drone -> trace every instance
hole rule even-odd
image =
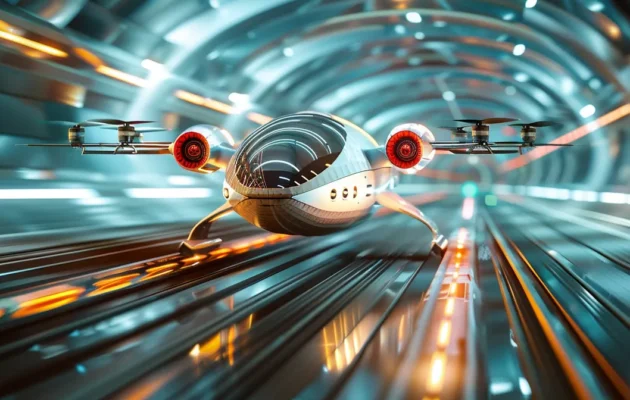
[[[164,146],[170,144],[170,142],[143,142],[143,133],[166,131],[164,128],[157,127],[145,128],[137,128],[133,125],[151,123],[155,121],[125,121],[114,119],[95,119],[77,123],[66,121],[50,121],[49,124],[53,125],[68,126],[68,144],[46,144],[28,145],[32,146],[57,147],[67,147],[82,148],[82,154],[138,154],[138,148],[143,149],[143,154],[170,154],[163,150]],[[85,127],[100,127],[103,129],[118,131],[118,143],[85,143]],[[113,150],[105,150],[107,148],[113,148]],[[99,148],[103,150],[94,150]]]
[[[490,142],[488,124],[516,121],[509,118],[490,118],[482,120],[459,120],[472,124],[472,141],[462,126],[453,128],[457,141],[438,142],[431,131],[423,125],[415,123],[402,124],[392,129],[383,145],[379,146],[365,139],[366,133],[356,126],[336,116],[306,110],[274,119],[249,134],[237,148],[229,144],[220,128],[210,125],[195,125],[185,130],[172,142],[144,142],[142,133],[159,131],[163,128],[137,128],[133,126],[151,121],[124,121],[113,119],[100,119],[77,123],[62,122],[68,126],[68,144],[29,144],[25,146],[47,146],[80,148],[83,154],[136,155],[147,154],[172,155],[178,165],[186,170],[198,173],[208,173],[224,169],[225,175],[222,191],[225,203],[195,225],[179,248],[183,255],[203,254],[219,246],[222,239],[209,239],[209,233],[214,220],[234,211],[252,224],[274,233],[308,236],[323,235],[345,229],[370,216],[377,204],[415,219],[425,225],[432,233],[432,250],[443,255],[448,241],[439,232],[436,224],[412,204],[392,191],[398,172],[424,168],[433,160],[436,150],[447,150],[455,154],[499,154],[515,152],[524,147],[553,145],[536,143],[536,128],[553,124],[545,121],[517,125],[522,127],[522,142]],[[101,127],[118,130],[118,143],[84,143],[84,127]]]
[[[440,129],[444,129],[450,131],[452,141],[432,142],[433,148],[449,151],[454,154],[511,154],[516,153],[523,154],[523,148],[530,148],[542,146],[573,146],[569,144],[536,143],[536,128],[547,127],[557,127],[561,124],[551,121],[539,121],[527,123],[521,123],[511,124],[510,126],[520,127],[522,141],[503,141],[493,142],[489,141],[490,128],[489,125],[517,121],[517,119],[509,118],[487,118],[485,119],[457,119],[456,122],[460,122],[474,124],[470,126],[441,126]],[[471,128],[470,132],[466,131],[465,128]],[[471,133],[471,138],[467,135]]]

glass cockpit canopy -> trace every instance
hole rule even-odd
[[[276,119],[261,127],[248,136],[241,145],[236,156],[236,175],[241,184],[250,188],[282,189],[301,185],[316,177],[332,164],[340,154],[346,142],[346,135],[344,126],[327,115],[314,113],[299,113]]]

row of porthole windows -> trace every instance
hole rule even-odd
[[[345,186],[342,191],[342,195],[343,199],[344,199],[348,198],[349,194],[349,189]],[[330,194],[330,198],[333,200],[337,198],[337,190],[333,188]],[[353,193],[352,198],[357,198],[358,194],[358,190],[357,186],[353,186]]]

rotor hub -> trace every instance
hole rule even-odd
[[[487,125],[476,125],[474,126],[473,126],[471,131],[472,135],[472,138],[479,142],[486,141],[488,140],[489,136],[489,126]]]
[[[79,126],[74,126],[68,129],[68,142],[72,145],[79,145],[83,143],[85,129],[83,127]]]
[[[134,142],[137,138],[138,140],[142,138],[142,134],[136,131],[134,127],[128,125],[118,126],[118,138],[120,143],[130,143]]]
[[[523,141],[527,143],[531,143],[535,141],[536,139],[536,128],[529,126],[523,126],[521,130],[521,137]]]

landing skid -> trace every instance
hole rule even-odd
[[[179,247],[179,251],[181,255],[188,256],[192,256],[196,255],[205,254],[219,247],[223,241],[219,238],[207,240],[186,240],[182,241]]]
[[[182,242],[179,247],[179,250],[182,255],[189,256],[202,254],[206,254],[212,250],[220,246],[222,240],[218,238],[212,239],[208,239],[208,237],[212,223],[221,217],[232,212],[233,210],[229,203],[226,203],[211,213],[198,223],[195,226],[191,231],[187,239]]]

